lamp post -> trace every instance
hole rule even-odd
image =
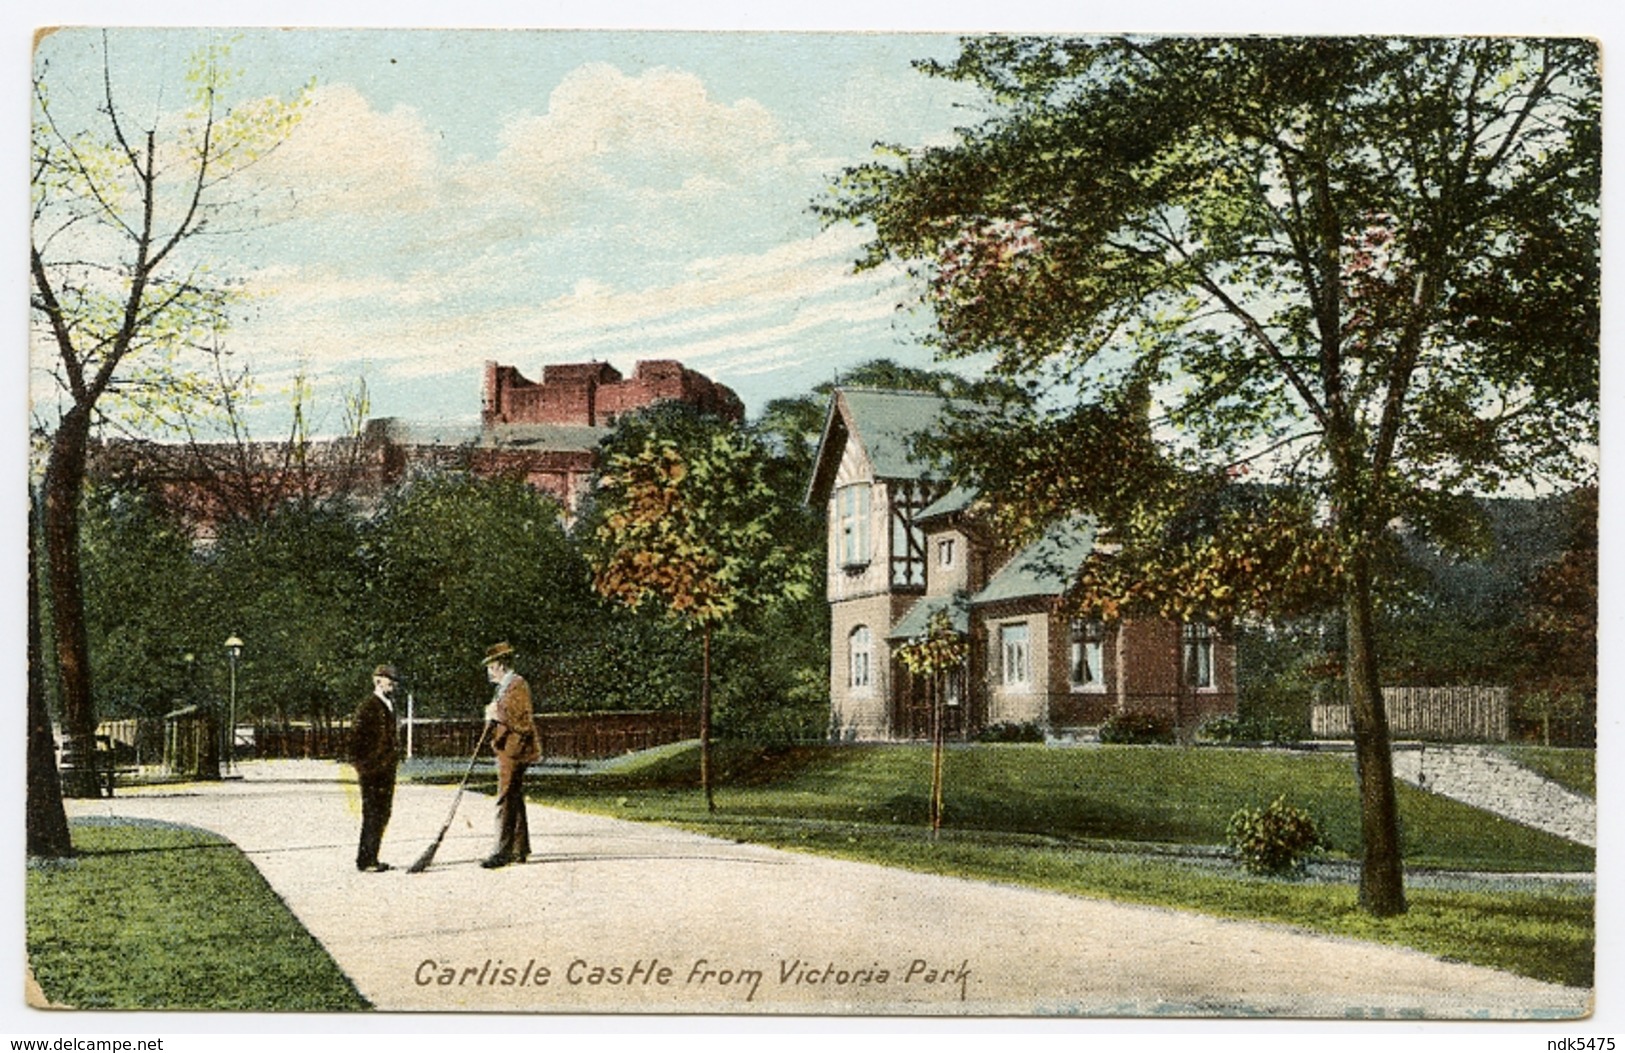
[[[237,662],[244,646],[242,640],[232,634],[224,643],[230,659],[230,685],[228,718],[225,733],[226,750],[225,754],[228,773],[235,773],[234,757],[235,747],[235,708],[237,684]]]

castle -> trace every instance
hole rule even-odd
[[[261,514],[288,500],[318,499],[342,492],[367,501],[414,474],[432,470],[464,471],[483,478],[515,478],[558,499],[570,515],[577,510],[597,468],[598,448],[621,416],[662,403],[677,402],[736,422],[744,419],[744,405],[732,390],[673,360],[639,360],[630,379],[603,361],[545,366],[540,383],[527,379],[513,366],[487,361],[479,427],[429,425],[393,417],[369,419],[358,436],[298,444],[282,442],[180,444],[118,439],[97,445],[92,467],[101,477],[137,478],[157,487],[167,503],[186,518],[200,538],[211,536],[220,520],[234,516]]]

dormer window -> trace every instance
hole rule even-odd
[[[937,547],[940,568],[949,569],[955,565],[955,545],[953,537],[938,540]]]
[[[871,487],[867,484],[854,484],[841,489],[835,494],[839,529],[838,542],[839,563],[845,568],[861,568],[870,562]]]

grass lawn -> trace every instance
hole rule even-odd
[[[317,1011],[361,1010],[370,1007],[319,944],[302,927],[250,863],[227,841],[197,829],[155,823],[78,821],[71,828],[78,856],[68,861],[30,864],[26,881],[26,950],[36,979],[51,1002],[82,1009]]]
[[[1594,930],[1591,893],[1567,888],[1480,891],[1411,887],[1407,915],[1379,921],[1359,911],[1350,883],[1251,878],[1214,858],[1230,813],[1281,794],[1319,819],[1338,857],[1358,855],[1358,815],[1351,761],[1347,757],[1243,750],[1118,747],[1062,749],[1022,745],[982,745],[951,750],[945,763],[945,829],[935,842],[925,832],[930,750],[911,746],[817,747],[775,751],[718,751],[717,814],[709,815],[696,788],[693,752],[676,752],[598,776],[543,776],[530,787],[536,800],[636,820],[672,823],[719,836],[922,870],[1295,925],[1308,929],[1404,945],[1439,955],[1580,987],[1592,984]],[[1401,785],[1402,838],[1408,867],[1476,871],[1585,871],[1595,866],[1592,850]]]
[[[1596,794],[1595,749],[1567,748],[1532,746],[1502,746],[1499,751],[1522,766],[1558,783],[1571,791],[1595,798]]]

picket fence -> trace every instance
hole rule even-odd
[[[1384,687],[1383,696],[1391,737],[1433,741],[1502,742],[1510,740],[1510,690],[1504,686],[1466,686],[1462,687]],[[1314,705],[1311,710],[1311,731],[1315,738],[1334,739],[1350,738],[1352,734],[1350,707],[1346,705]]]

